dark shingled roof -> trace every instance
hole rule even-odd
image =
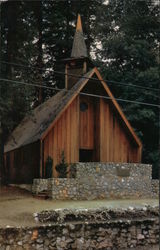
[[[89,56],[87,54],[87,50],[83,35],[83,32],[81,31],[76,31],[74,38],[74,40],[72,50],[71,57],[76,58],[85,57]]]
[[[70,99],[77,93],[78,94],[83,83],[87,81],[85,78],[81,78],[72,88],[69,92],[65,89],[64,89],[60,91],[55,95],[45,102],[33,110],[30,115],[27,115],[22,121],[15,129],[12,133],[7,142],[5,145],[4,152],[7,152],[15,149],[29,144],[37,141],[41,138],[43,134],[49,126],[55,119],[58,115],[64,108],[67,104]],[[85,77],[89,77],[94,73],[94,69],[93,69],[84,75]]]

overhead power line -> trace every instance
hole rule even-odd
[[[26,68],[30,68],[30,69],[34,68],[35,69],[47,71],[52,72],[56,74],[60,74],[66,76],[66,75],[69,76],[79,79],[81,78],[97,81],[102,81],[102,80],[100,80],[96,78],[91,77],[91,78],[79,75],[64,73],[64,72],[49,70],[51,69],[46,69],[33,66],[29,66],[15,63],[10,63],[5,61],[1,61],[2,63],[12,65],[18,66]],[[153,88],[140,86],[139,85],[131,84],[124,83],[115,81],[106,80],[103,79],[104,82],[105,81],[109,84],[112,83],[112,84],[121,85],[125,87],[134,87],[134,88],[136,87],[143,90],[149,90],[160,91],[160,89]],[[160,99],[160,97],[152,93],[150,93],[148,92],[147,94],[153,97]],[[40,87],[43,85],[39,85],[36,87]],[[48,81],[43,81],[45,84],[45,82],[48,83]],[[50,89],[50,87],[46,87],[49,89]],[[38,83],[36,82],[34,81],[34,83]]]
[[[80,75],[70,74],[59,71],[52,70],[38,67],[34,66],[30,66],[21,64],[6,62],[7,61],[1,61],[1,63],[5,64],[14,65],[14,66],[27,68],[40,70],[44,71],[53,72],[51,73],[67,76],[65,75],[69,76],[79,79],[79,78],[88,79],[96,81],[102,81],[98,79],[93,77],[89,78],[85,76]],[[105,79],[102,80],[104,81],[110,84],[110,83],[113,84],[129,87],[133,88],[137,88],[145,90],[147,90],[160,91],[160,88],[146,87],[140,85],[134,84],[130,84],[123,82],[116,81]]]
[[[90,93],[81,92],[78,94],[83,95],[95,97],[111,100],[116,100],[121,102],[134,103],[136,104],[149,106],[154,107],[160,108],[160,105],[155,104],[146,102],[143,102],[130,100],[119,98],[113,98],[106,96],[92,94]],[[66,89],[62,89],[51,87],[46,86],[42,85],[35,84],[29,83],[18,81],[12,80],[1,78],[0,77],[0,81],[2,81],[10,83],[15,83],[20,85],[24,85],[36,87],[40,87],[48,89],[50,89],[58,91],[63,91],[61,90],[68,92],[72,92],[73,94],[73,91],[71,90]]]

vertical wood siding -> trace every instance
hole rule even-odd
[[[93,102],[93,98],[84,96],[86,97],[81,96],[80,99],[80,103],[85,103],[88,105],[88,109],[85,111],[80,111],[80,133],[79,131],[80,137],[80,148],[83,149],[94,149],[94,132],[95,134],[94,127],[94,111]]]
[[[74,163],[79,161],[79,149],[86,149],[93,150],[93,161],[110,162],[141,162],[141,150],[138,146],[134,144],[132,139],[127,133],[126,129],[121,123],[116,112],[112,107],[106,100],[102,99],[95,99],[91,97],[85,97],[81,96],[75,98],[75,99],[64,112],[44,139],[44,160],[43,164],[45,173],[45,166],[48,156],[52,157],[53,161],[53,176],[56,177],[57,173],[55,167],[61,160],[62,151],[64,152],[66,163]],[[88,110],[84,112],[80,111],[80,102],[86,102],[88,105]]]
[[[100,106],[99,99],[95,99],[94,102],[94,148],[93,161],[98,162],[100,162]]]
[[[126,130],[125,129],[121,124],[116,113],[112,108],[110,104],[103,99],[100,99],[100,161],[105,162],[140,162],[141,160],[141,149],[135,145],[133,143],[131,139],[127,134]]]
[[[46,161],[48,157],[49,155],[53,160],[53,176],[57,177],[57,171],[56,173],[55,167],[61,160],[61,156],[63,151],[64,151],[65,159],[67,163],[71,163],[78,162],[79,160],[79,97],[77,97],[65,111],[55,124],[53,128],[51,129],[47,135],[44,140],[44,161],[43,166],[44,164],[44,170],[45,168]]]
[[[39,166],[40,160],[40,151],[39,142],[35,142],[35,143],[30,144],[20,148],[14,150],[7,153],[5,153],[5,173],[6,179],[9,183],[26,184],[32,183],[32,182],[34,178],[39,178],[40,170]]]

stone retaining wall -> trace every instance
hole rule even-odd
[[[48,187],[49,197],[50,197],[57,200],[77,200],[82,199],[82,196],[80,196],[79,189],[79,179],[75,178],[76,179],[72,178],[53,178],[48,181]]]
[[[50,250],[48,249],[57,250],[62,250],[75,249],[84,250],[103,249],[107,250],[128,249],[137,249],[138,246],[142,246],[147,247],[145,249],[150,249],[159,243],[159,226],[158,219],[148,219],[143,220],[137,219],[133,221],[128,220],[126,221],[119,220],[102,223],[75,223],[45,226],[30,228],[10,228],[0,229],[0,249],[5,250],[20,250],[24,249],[29,250]]]
[[[155,179],[154,178],[151,182],[152,188],[153,197],[159,197],[159,180]]]
[[[36,194],[38,194],[40,192],[48,190],[49,180],[50,179],[34,179],[32,187],[32,192]]]
[[[45,180],[41,179],[35,179],[33,185],[33,192],[38,193],[39,191],[48,190],[49,196],[55,199],[62,199],[85,200],[101,199],[112,198],[129,198],[134,197],[136,198],[141,197],[145,198],[154,197],[158,195],[156,187],[157,184],[152,184],[152,166],[144,164],[131,164],[123,163],[125,164],[105,163],[76,163],[76,178],[53,178]],[[156,193],[151,192],[153,187],[153,191],[156,189]]]

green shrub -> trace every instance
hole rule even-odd
[[[68,165],[65,161],[65,158],[64,151],[62,151],[61,158],[61,162],[60,163],[56,165],[56,171],[58,172],[59,176],[57,177],[62,178],[67,178],[68,169]]]

